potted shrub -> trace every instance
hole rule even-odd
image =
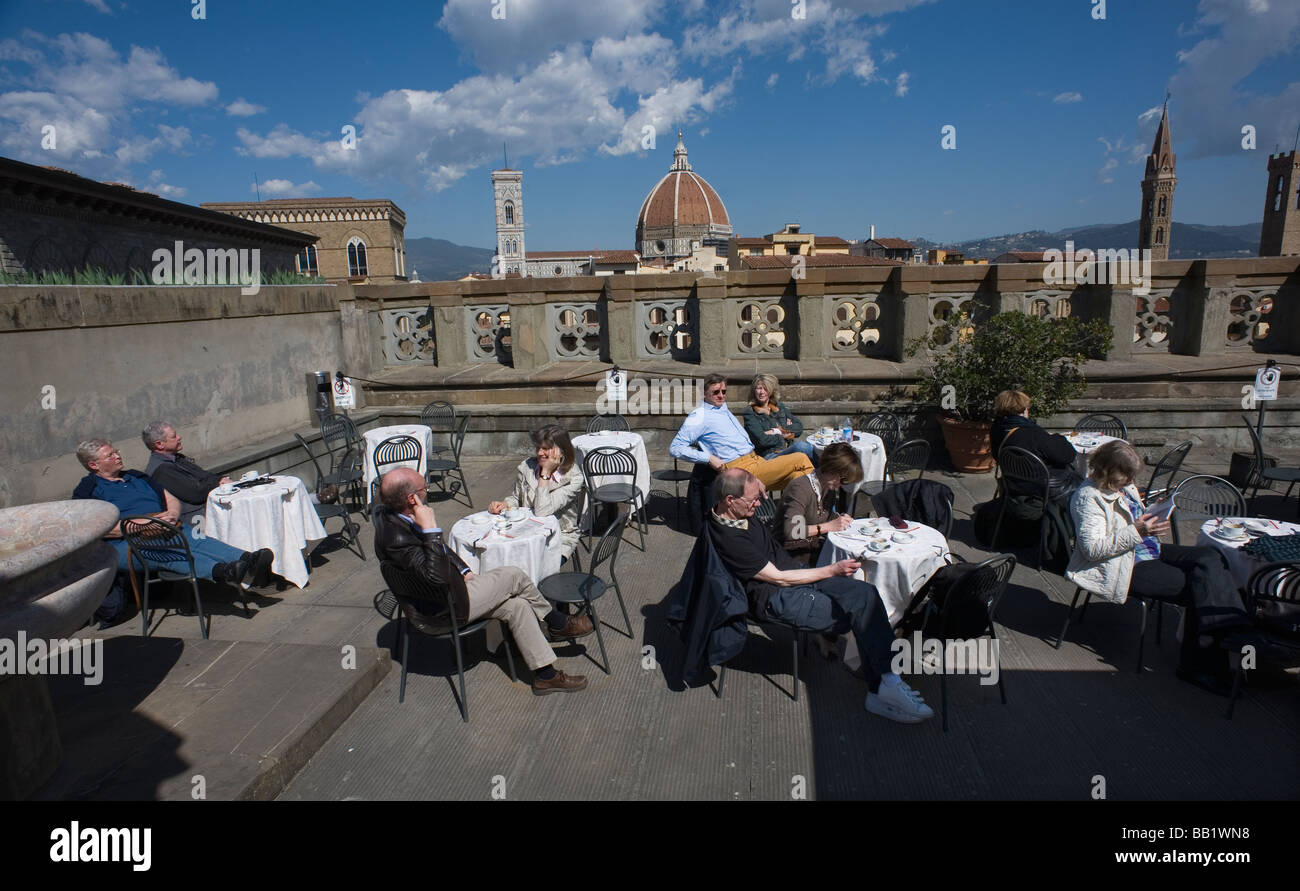
[[[1044,417],[1055,413],[1087,389],[1080,367],[1090,356],[1104,356],[1111,344],[1112,332],[1107,322],[1096,320],[1085,323],[1073,317],[1058,319],[1011,311],[999,313],[975,326],[967,313],[954,313],[946,322],[907,346],[908,357],[926,350],[932,363],[922,371],[916,387],[919,401],[940,406],[939,421],[950,456],[957,469],[966,472],[986,472],[994,466],[989,437],[996,394],[1007,389],[1021,389],[1033,399],[1034,413]]]

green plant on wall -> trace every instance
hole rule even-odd
[[[1052,319],[1010,310],[993,316],[976,327],[967,313],[955,313],[926,336],[907,344],[908,357],[928,350],[932,363],[922,371],[917,383],[918,400],[940,406],[949,416],[970,421],[992,421],[994,397],[1003,390],[1019,388],[1032,397],[1035,415],[1047,416],[1062,410],[1069,400],[1083,394],[1087,385],[1080,368],[1090,357],[1102,357],[1110,349],[1113,333],[1108,323],[1096,320],[1084,323],[1073,317]]]

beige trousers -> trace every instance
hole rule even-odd
[[[485,617],[499,619],[507,625],[528,667],[533,670],[551,665],[557,658],[540,625],[553,607],[541,594],[525,572],[515,567],[502,567],[479,574],[466,582],[469,599],[469,621],[476,621]]]
[[[760,480],[768,490],[783,490],[789,483],[813,470],[811,462],[807,456],[799,452],[770,459],[762,459],[753,452],[726,463],[725,468],[740,468],[748,471]]]

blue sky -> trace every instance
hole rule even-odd
[[[739,235],[761,235],[798,221],[807,231],[861,239],[873,223],[878,235],[922,236],[939,241],[1137,218],[1143,164],[1167,88],[1178,164],[1175,220],[1211,224],[1257,223],[1264,205],[1267,155],[1279,142],[1289,150],[1300,122],[1300,4],[1292,0],[1110,0],[1098,20],[1099,0],[803,0],[449,0],[445,3],[205,0],[202,20],[193,18],[195,0],[0,0],[0,153],[192,202],[250,200],[256,174],[264,197],[390,197],[407,212],[407,237],[431,236],[486,248],[494,244],[489,171],[500,164],[502,141],[524,174],[528,249],[632,248],[635,218],[645,194],[669,168],[677,128],[684,130],[692,164],[719,190]],[[943,126],[956,127],[956,150],[941,149]],[[341,127],[356,126],[356,149],[343,149]],[[1241,148],[1244,125],[1256,127],[1256,150]],[[644,126],[656,128],[655,148],[642,149]],[[41,148],[46,125],[54,125],[55,148]]]

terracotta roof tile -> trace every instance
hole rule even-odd
[[[914,250],[914,245],[902,239],[894,238],[875,238],[875,242],[885,248],[892,250]]]
[[[893,266],[902,265],[900,261],[841,254],[821,254],[823,255],[801,256],[807,267]],[[795,261],[795,255],[777,255],[773,256],[743,256],[739,258],[743,268],[758,269],[792,268]]]

